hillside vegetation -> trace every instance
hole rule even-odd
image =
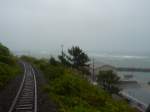
[[[95,86],[91,84],[85,79],[83,77],[82,72],[79,72],[78,70],[70,68],[65,66],[65,67],[61,64],[59,62],[51,64],[47,61],[43,59],[44,60],[37,60],[33,58],[25,57],[23,58],[33,63],[42,71],[46,78],[48,82],[43,88],[43,92],[44,91],[48,94],[50,99],[52,100],[57,104],[59,112],[135,112],[135,110],[130,107],[129,106],[125,101],[117,101],[113,99],[109,93],[105,91],[101,88],[97,86]]]
[[[20,69],[18,65],[17,66],[16,58],[10,53],[9,49],[0,43],[0,90],[5,87],[7,83],[17,75],[20,71]]]

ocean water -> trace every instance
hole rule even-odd
[[[98,67],[102,65],[107,65],[105,64],[111,65],[117,67],[125,67],[146,68],[150,68],[150,58],[149,56],[145,56],[123,55],[118,55],[102,54],[94,53],[90,55],[93,59],[94,56],[95,62],[96,67]],[[129,80],[133,80],[138,82],[138,85],[129,85],[131,84],[125,85],[125,86],[122,91],[129,95],[135,98],[139,101],[146,105],[149,105],[150,103],[150,85],[148,85],[148,83],[150,80],[150,73],[146,72],[118,72],[119,76],[123,79],[123,75],[130,74],[134,75],[133,76],[133,78]]]
[[[122,55],[118,55],[102,54],[96,54],[92,53],[91,55],[90,53],[90,57],[95,59],[96,64],[100,65],[105,64],[114,65],[112,66],[121,67],[135,67],[139,68],[137,67],[142,68],[150,68],[150,56],[136,56]]]

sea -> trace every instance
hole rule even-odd
[[[95,66],[98,67],[104,65],[109,65],[117,67],[123,67],[140,68],[150,68],[150,56],[142,55],[125,55],[119,54],[121,55],[111,54],[91,53],[90,56],[93,60],[94,58]],[[118,74],[122,80],[124,79],[124,75],[130,75],[134,76],[129,80],[136,81],[137,81],[137,84],[127,84],[123,86],[123,88],[122,92],[123,92],[128,95],[132,97],[138,101],[143,104],[147,107],[150,103],[150,85],[147,83],[150,82],[150,72],[118,72]]]

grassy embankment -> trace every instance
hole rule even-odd
[[[12,79],[18,74],[20,73],[20,68],[17,64],[17,60],[10,52],[8,48],[4,46],[0,43],[0,90],[6,86],[8,82]]]
[[[59,112],[135,112],[135,110],[129,107],[129,105],[124,101],[117,101],[113,99],[112,98],[110,94],[105,91],[101,88],[97,86],[91,85],[87,80],[83,79],[82,74],[80,73],[76,70],[65,67],[62,65],[61,64],[51,65],[44,60],[37,60],[33,58],[25,58],[29,61],[35,64],[44,74],[48,82],[48,84],[43,87],[43,92],[44,90],[47,94],[48,93],[50,99],[54,101],[57,104]]]

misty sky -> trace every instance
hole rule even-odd
[[[104,51],[139,52],[149,52],[150,42],[150,0],[0,0],[0,41],[6,45],[10,48],[15,51],[27,50],[34,51],[49,51],[53,52],[59,49],[62,43],[66,48],[74,45],[79,45],[84,49],[90,51]]]

